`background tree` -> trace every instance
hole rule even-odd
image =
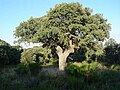
[[[41,47],[34,47],[32,48],[24,49],[24,50],[21,55],[21,59],[20,62],[27,65],[28,64],[35,63],[39,63],[43,65],[45,65],[48,61],[49,63],[49,61],[51,57],[50,58],[51,51],[52,50]]]
[[[105,44],[104,51],[104,55],[102,61],[104,61],[106,65],[119,64],[120,64],[120,44],[117,43],[114,39],[110,38]]]
[[[18,64],[20,61],[21,53],[21,49],[17,48],[14,48],[18,46],[16,46],[12,47],[11,45],[6,42],[2,40],[0,40],[0,64],[1,66],[8,65]]]
[[[109,33],[110,27],[106,19],[105,20],[101,14],[92,14],[92,10],[88,8],[85,7],[85,8],[79,3],[61,3],[63,4],[58,4],[53,8],[48,11],[47,14],[39,18],[30,18],[28,21],[20,23],[20,25],[16,28],[15,35],[18,39],[18,42],[29,42],[38,43],[42,42],[44,47],[52,48],[56,48],[56,52],[59,58],[59,69],[63,71],[66,65],[66,60],[70,53],[74,53],[74,48],[79,48],[84,47],[86,50],[86,57],[87,61],[89,58],[89,54],[91,55],[90,49],[97,51],[97,49],[96,45],[99,45],[101,41],[103,41],[107,38],[109,37]]]
[[[111,46],[113,46],[117,44],[117,43],[113,38],[109,38],[111,39],[108,39],[108,41],[106,41],[104,46],[106,47]]]
[[[10,44],[9,44],[3,40],[0,39],[0,46],[10,46]]]

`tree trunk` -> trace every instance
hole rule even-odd
[[[57,46],[56,51],[57,49],[57,54],[59,58],[59,69],[60,71],[64,71],[66,66],[66,60],[70,53],[74,53],[74,47],[76,46],[73,45],[71,40],[70,39],[69,44],[70,44],[68,50],[67,48],[64,52],[63,49],[59,46]]]
[[[60,56],[59,54],[59,69],[60,71],[64,71],[64,70],[66,66],[66,58],[63,52]]]

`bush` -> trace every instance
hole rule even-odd
[[[65,69],[68,74],[75,76],[79,76],[79,67],[71,63],[69,63],[66,68],[67,69]]]
[[[66,68],[66,72],[69,74],[76,76],[81,76],[79,75],[85,76],[88,71],[90,71],[90,75],[93,75],[95,70],[98,68],[101,68],[102,66],[100,63],[96,62],[92,62],[88,64],[88,62],[84,61],[80,63],[68,63],[68,64]]]
[[[45,64],[47,61],[48,60],[50,59],[48,57],[50,53],[50,50],[45,49],[47,48],[38,47],[34,47],[34,48],[25,49],[22,53],[20,62],[24,64],[36,63],[37,62],[38,63]]]
[[[87,64],[77,63],[69,63],[66,68],[66,72],[71,75],[76,76],[82,76],[80,75],[84,76],[88,69],[88,65]]]

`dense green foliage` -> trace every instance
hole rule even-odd
[[[49,62],[51,53],[51,50],[46,48],[39,47],[35,47],[33,48],[29,48],[24,50],[21,55],[21,59],[20,62],[24,64],[36,63],[47,64],[45,63]]]
[[[9,44],[2,40],[0,40],[0,65],[5,65],[16,64],[20,62],[21,51],[23,51],[19,48],[21,47],[15,46],[10,46]]]
[[[104,48],[102,43],[100,44],[96,44],[96,46],[93,46],[96,48],[92,49],[94,48],[90,48],[88,51],[88,49],[84,47],[80,47],[78,50],[77,48],[73,54],[70,54],[69,58],[68,56],[68,61],[75,62],[75,61],[80,62],[90,59],[88,60],[92,60],[95,61],[100,59],[100,57],[102,57],[104,53]]]
[[[110,25],[108,24],[106,18],[105,20],[101,14],[92,14],[92,10],[90,8],[82,7],[82,5],[78,3],[63,3],[57,5],[53,8],[48,11],[47,14],[39,18],[30,18],[28,21],[20,23],[20,25],[16,28],[15,35],[18,39],[18,42],[34,42],[38,43],[42,42],[44,47],[45,46],[46,46],[50,48],[54,48],[57,46],[61,46],[63,50],[64,49],[67,49],[69,46],[69,41],[72,40],[75,45],[81,48],[81,47],[86,49],[86,59],[87,59],[94,54],[95,55],[100,55],[102,52],[100,46],[101,48],[101,41],[104,41],[107,37],[108,39],[109,35]]]
[[[104,66],[101,64],[97,62],[93,62],[89,63],[85,61],[84,61],[80,63],[68,63],[67,67],[66,68],[66,72],[71,75],[79,77],[82,76],[86,76],[86,74],[90,74],[88,75],[91,77],[93,75],[96,69],[104,69]],[[90,73],[88,73],[88,72],[89,72]]]
[[[105,50],[105,51],[102,61],[103,61],[108,65],[116,64],[120,64],[120,44],[113,44],[115,45],[110,45],[106,46],[104,50]]]

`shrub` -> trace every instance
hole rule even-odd
[[[24,64],[36,63],[37,62],[38,63],[45,64],[47,60],[49,60],[48,56],[50,52],[50,50],[45,49],[47,48],[39,47],[35,47],[33,48],[25,49],[22,53],[20,62]]]
[[[85,64],[80,67],[79,68],[79,72],[81,75],[85,75],[88,70],[88,65]]]
[[[66,68],[66,72],[69,74],[77,76],[81,76],[79,75],[85,76],[89,68],[90,74],[91,75],[93,75],[95,70],[95,69],[100,67],[101,69],[101,64],[97,62],[92,62],[88,64],[88,62],[84,61],[80,63],[68,63],[68,64]]]
[[[88,67],[87,63],[69,63],[66,68],[66,72],[71,75],[76,76],[82,76],[80,75],[84,76],[88,69]]]
[[[67,73],[74,76],[78,76],[79,74],[79,67],[71,63],[69,63],[66,68],[67,69],[65,69]]]

